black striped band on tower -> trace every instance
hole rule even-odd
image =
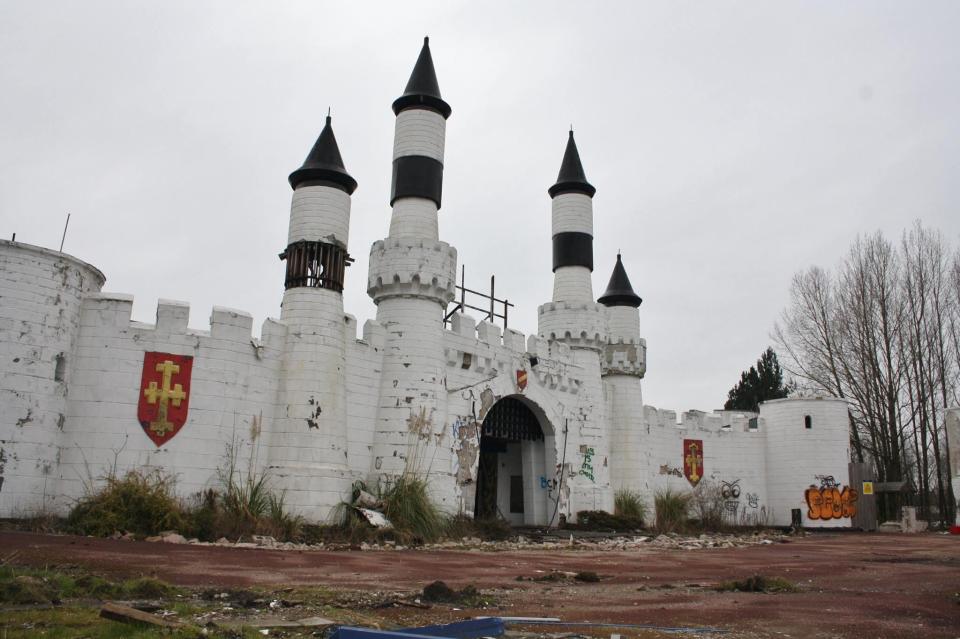
[[[406,197],[419,197],[432,200],[439,210],[441,203],[443,166],[438,160],[429,157],[412,155],[398,157],[393,162],[392,182],[390,206],[399,198]]]
[[[553,236],[553,272],[561,267],[572,266],[582,266],[588,268],[592,273],[593,267],[593,255],[592,244],[593,238],[591,234],[580,232],[562,232]]]

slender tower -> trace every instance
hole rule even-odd
[[[634,292],[619,253],[605,293],[597,301],[607,307],[609,339],[603,350],[602,361],[603,389],[606,398],[611,450],[610,468],[611,483],[614,490],[625,488],[639,490],[645,488],[642,484],[649,475],[649,459],[643,448],[643,408],[641,382],[646,370],[646,342],[640,338],[638,308],[643,300]]]
[[[441,206],[445,127],[452,109],[441,97],[427,37],[403,95],[392,104],[396,119],[391,197],[392,214],[388,237],[373,244],[369,264],[368,293],[377,306],[377,319],[386,332],[379,404],[375,426],[372,477],[388,481],[406,472],[421,476],[451,473],[450,444],[444,441],[446,414],[446,392],[442,318],[447,305],[454,298],[456,250],[438,238],[438,211]],[[442,506],[455,507],[453,483],[448,477],[431,482],[432,497]]]
[[[271,434],[269,462],[275,478],[292,508],[310,520],[317,521],[327,518],[331,509],[348,495],[350,481],[347,464],[344,313],[342,295],[345,268],[351,260],[347,252],[351,196],[358,183],[345,170],[328,114],[323,130],[302,166],[290,175],[289,181],[293,191],[287,247],[279,257],[286,262],[285,287],[280,318],[288,330],[278,392],[278,404]]]
[[[593,220],[592,199],[596,191],[586,178],[571,129],[557,181],[548,191],[552,199],[553,270],[554,274],[553,301],[539,307],[539,332],[541,337],[568,344],[579,369],[575,373],[583,382],[579,392],[580,410],[567,422],[570,450],[579,451],[586,458],[572,462],[579,467],[588,461],[594,469],[593,473],[571,477],[570,515],[580,510],[598,509],[611,510],[613,505],[608,472],[609,445],[605,425],[605,403],[603,399],[601,381],[600,354],[607,340],[605,308],[594,301],[591,277],[593,268]]]

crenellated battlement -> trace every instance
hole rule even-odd
[[[499,326],[489,322],[477,323],[473,317],[458,312],[451,319],[451,328],[444,333],[445,360],[448,367],[488,375],[497,375],[527,366],[544,387],[576,394],[582,385],[582,380],[570,374],[576,365],[571,349],[567,344],[555,341],[551,342],[534,335],[526,336],[518,331],[507,329],[502,332]],[[531,365],[531,361],[536,361],[536,366]]]
[[[423,297],[433,299],[445,305],[455,298],[457,250],[445,242],[405,237],[375,241],[371,246],[367,292],[376,303],[387,297]]]
[[[755,434],[759,432],[764,432],[764,420],[755,413],[742,411],[736,411],[716,410],[709,413],[697,410],[691,410],[681,413],[679,422],[676,411],[661,409],[647,405],[643,405],[644,421],[648,428],[654,428],[683,430],[689,433],[696,431],[722,432]]]
[[[208,330],[188,328],[190,306],[187,302],[164,299],[158,301],[154,324],[132,320],[132,308],[134,299],[132,295],[104,292],[86,295],[82,302],[81,327],[84,332],[96,334],[105,330],[120,331],[133,330],[139,333],[151,332],[165,338],[177,336],[204,338],[230,343],[251,344],[257,353],[263,348],[282,350],[287,328],[281,321],[268,318],[263,322],[259,339],[253,335],[253,316],[244,311],[214,305],[211,313]]]
[[[345,335],[348,342],[352,341],[358,344],[365,344],[375,349],[383,349],[386,337],[386,332],[383,326],[374,320],[366,320],[363,326],[362,333],[358,335],[358,323],[356,317],[350,314],[344,314],[345,326]]]
[[[604,345],[601,359],[602,375],[617,374],[630,375],[643,378],[646,371],[646,340],[642,338],[625,340],[621,338],[615,341],[611,341]]]
[[[540,336],[551,341],[562,341],[574,348],[586,348],[601,351],[607,340],[607,316],[606,307],[596,303],[570,302],[561,302],[545,303],[538,308]]]

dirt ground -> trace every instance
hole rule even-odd
[[[513,616],[551,616],[573,621],[724,628],[734,637],[951,637],[960,637],[960,537],[931,534],[917,535],[818,533],[772,545],[725,549],[613,551],[602,552],[570,550],[485,552],[476,550],[404,551],[292,551],[165,544],[10,532],[0,533],[0,553],[18,564],[37,566],[75,565],[113,577],[149,575],[183,586],[249,587],[254,586],[315,586],[366,592],[415,592],[436,579],[458,588],[471,584],[484,591],[494,591],[499,607],[493,610],[458,610],[448,607],[421,616],[420,622],[446,621],[478,614]],[[798,593],[717,592],[713,587],[719,582],[755,575],[783,577],[799,586]],[[597,572],[602,579],[598,583],[528,581],[551,570]]]

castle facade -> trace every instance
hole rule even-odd
[[[131,321],[132,296],[103,292],[105,277],[96,267],[61,252],[11,241],[0,241],[0,517],[64,511],[108,470],[158,469],[176,476],[177,490],[185,496],[216,486],[227,456],[245,473],[266,473],[292,509],[312,521],[324,521],[357,480],[376,485],[409,472],[428,479],[432,498],[446,511],[504,518],[515,524],[555,525],[583,510],[612,510],[615,490],[628,487],[650,498],[656,489],[716,485],[732,522],[789,525],[793,511],[800,508],[805,526],[850,526],[859,487],[848,485],[848,420],[845,402],[828,399],[787,399],[764,403],[759,413],[690,411],[681,415],[643,405],[641,383],[646,371],[646,341],[640,337],[639,304],[619,254],[607,289],[598,299],[593,292],[593,194],[570,131],[557,182],[548,189],[552,215],[553,297],[538,308],[539,334],[528,336],[450,309],[456,294],[457,250],[439,237],[446,124],[453,110],[442,98],[426,40],[404,93],[396,100],[389,231],[371,247],[366,287],[378,311],[361,329],[343,307],[342,290],[347,285],[351,196],[358,184],[345,168],[329,117],[303,165],[289,176],[292,192],[283,299],[279,319],[267,319],[256,338],[249,313],[214,306],[208,331],[189,329],[187,304],[161,299],[153,325]]]

